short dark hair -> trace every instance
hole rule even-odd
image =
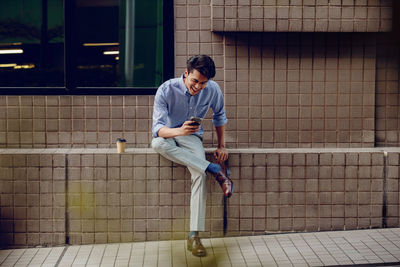
[[[215,65],[213,60],[207,55],[195,55],[188,59],[187,64],[187,69],[188,73],[190,73],[195,69],[201,73],[203,75],[209,79],[214,77],[216,72],[215,69]]]

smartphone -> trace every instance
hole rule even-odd
[[[198,117],[193,117],[193,116],[189,119],[192,121],[194,121],[188,125],[194,126],[196,126],[200,125],[203,119]]]

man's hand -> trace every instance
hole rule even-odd
[[[193,123],[193,121],[189,120],[190,121],[185,121],[183,125],[179,128],[180,130],[180,135],[185,136],[187,136],[194,133],[198,132],[200,129],[200,125],[189,125]]]
[[[167,138],[173,138],[179,136],[187,136],[194,133],[198,132],[200,129],[200,125],[189,125],[194,122],[192,121],[185,121],[183,125],[181,127],[175,128],[170,128],[165,126],[161,128],[158,132],[158,136],[160,137]]]
[[[218,147],[214,152],[214,156],[218,163],[221,164],[225,162],[228,158],[228,152],[226,148],[224,147]]]

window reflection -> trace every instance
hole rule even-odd
[[[73,43],[71,47],[67,47],[69,55],[73,55],[73,64],[68,64],[67,71],[73,70],[72,75],[66,74],[64,68],[64,0],[0,0],[0,87],[65,87],[64,80],[72,78],[75,87],[156,87],[161,84],[163,71],[163,0],[71,0],[73,14],[68,14],[73,21],[71,30]]]
[[[161,84],[162,80],[162,34],[163,30],[162,19],[162,0],[133,1],[129,0],[76,0],[76,11],[77,41],[75,45],[77,53],[76,62],[76,86],[81,87],[155,87]]]
[[[64,51],[63,12],[63,0],[49,0],[45,9],[43,9],[42,0],[0,0],[0,86],[15,87],[22,87],[51,86],[53,87],[64,86]],[[44,16],[42,11],[47,11]]]

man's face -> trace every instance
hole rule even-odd
[[[188,90],[191,95],[195,95],[201,91],[203,89],[204,89],[208,81],[208,79],[198,71],[194,68],[190,74],[186,69],[185,73],[185,77],[184,82]]]

